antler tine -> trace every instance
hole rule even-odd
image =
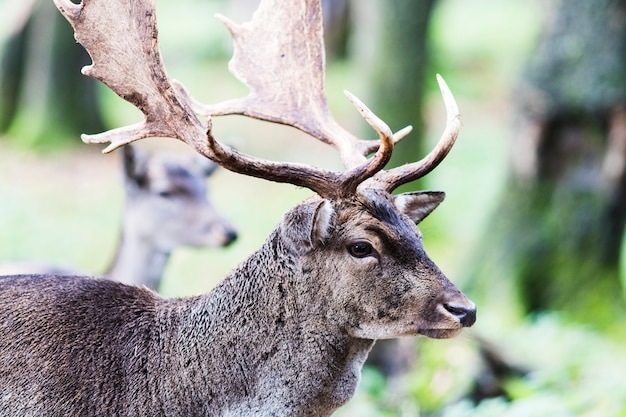
[[[460,113],[457,104],[453,95],[443,78],[437,73],[437,79],[446,108],[447,120],[445,129],[436,146],[427,156],[416,162],[392,169],[391,170],[378,172],[370,181],[376,183],[375,188],[382,188],[390,192],[402,185],[418,179],[424,176],[433,170],[447,155],[452,148],[457,138],[461,125]]]
[[[367,107],[364,103],[351,93],[344,90],[345,94],[361,114],[369,125],[379,134],[380,144],[378,151],[367,163],[358,165],[352,169],[344,173],[346,188],[352,191],[356,191],[359,184],[366,179],[371,177],[381,170],[391,158],[394,145],[394,136],[390,128]]]

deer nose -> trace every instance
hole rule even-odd
[[[232,230],[228,230],[225,234],[224,242],[224,246],[227,246],[234,242],[238,237],[238,235],[236,231]]]
[[[442,306],[450,313],[459,319],[460,322],[463,327],[470,327],[475,323],[476,319],[476,308],[473,304],[471,307],[456,305],[446,303]]]

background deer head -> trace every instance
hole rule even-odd
[[[121,239],[113,262],[105,273],[109,278],[130,284],[145,285],[156,290],[159,286],[170,254],[176,249],[182,247],[224,247],[232,243],[237,237],[235,229],[210,200],[207,179],[219,166],[208,159],[194,154],[180,154],[162,151],[147,153],[128,144],[124,147],[123,160],[125,198]]]

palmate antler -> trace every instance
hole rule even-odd
[[[191,145],[200,153],[232,171],[279,182],[285,182],[308,188],[325,197],[337,197],[355,192],[358,186],[382,188],[390,192],[402,184],[419,178],[432,170],[447,155],[458,135],[460,121],[455,101],[442,79],[438,77],[448,114],[447,127],[436,148],[421,161],[388,171],[381,170],[391,157],[393,145],[410,131],[410,127],[402,130],[394,136],[387,125],[378,118],[357,98],[346,92],[347,96],[380,137],[378,141],[361,140],[343,129],[330,114],[324,93],[324,75],[325,67],[320,0],[291,1],[263,0],[249,23],[237,25],[222,17],[234,39],[234,54],[229,66],[232,73],[251,89],[248,96],[211,105],[202,104],[192,98],[180,83],[170,80],[162,63],[158,45],[154,0],[84,0],[79,5],[67,0],[54,0],[57,7],[74,28],[76,40],[86,48],[94,63],[83,68],[82,72],[101,81],[117,94],[141,110],[145,116],[144,122],[95,135],[82,135],[83,141],[90,143],[111,143],[103,152],[109,152],[127,143],[147,137],[158,136],[177,138]],[[345,172],[335,172],[295,163],[284,163],[262,160],[238,152],[218,142],[211,133],[211,116],[238,114],[295,127],[336,148],[346,168]],[[195,114],[208,115],[208,122],[205,127]],[[365,157],[374,151],[372,158]]]

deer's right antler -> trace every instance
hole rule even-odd
[[[285,2],[278,0],[263,0],[250,23],[238,26],[222,17],[234,39],[235,51],[230,64],[231,71],[251,89],[248,96],[212,105],[205,105],[191,98],[181,84],[170,80],[162,63],[158,47],[154,0],[84,0],[79,5],[67,0],[53,0],[74,29],[76,38],[87,50],[93,59],[93,65],[83,68],[83,73],[100,80],[120,96],[140,109],[146,117],[141,123],[95,135],[83,135],[83,140],[90,143],[111,143],[103,152],[108,152],[127,143],[150,136],[176,137],[194,147],[197,151],[232,171],[279,182],[286,182],[309,188],[326,198],[354,193],[358,186],[371,178],[367,183],[390,191],[407,178],[415,179],[432,169],[443,157],[431,155],[403,170],[380,172],[389,160],[395,143],[411,130],[407,127],[394,136],[387,125],[378,118],[362,103],[348,92],[348,97],[379,136],[379,141],[368,141],[357,138],[341,127],[330,114],[324,93],[324,56],[320,0]],[[300,164],[268,161],[245,155],[219,143],[211,134],[211,116],[237,114],[293,126],[336,148],[346,168],[345,172],[335,172]],[[195,112],[209,116],[207,126],[202,125]],[[446,138],[448,144],[437,148],[449,150],[455,139]],[[373,151],[375,156],[366,158]]]
[[[92,136],[83,135],[83,140],[90,143],[111,143],[103,152],[109,152],[127,143],[140,139],[153,136],[161,136],[178,138],[195,136],[197,131],[202,132],[205,128],[193,112],[189,103],[173,88],[162,62],[157,41],[156,19],[153,2],[149,0],[121,1],[93,1],[87,0],[80,4],[75,4],[68,0],[54,0],[57,7],[74,28],[76,40],[84,46],[93,59],[93,64],[82,69],[82,73],[101,81],[122,98],[128,101],[144,113],[145,118],[144,122]]]

